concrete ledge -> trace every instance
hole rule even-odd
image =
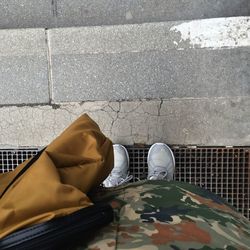
[[[250,17],[240,17],[236,18],[225,18],[193,21],[187,22],[173,22],[123,26],[53,29],[48,32],[51,53],[52,79],[53,86],[52,93],[52,99],[54,103],[77,101],[112,100],[131,100],[145,98],[158,98],[213,97],[246,96],[250,95],[249,74],[250,70],[248,62],[250,41],[249,37]]]
[[[47,56],[47,46],[45,42],[45,29],[27,29],[25,30],[0,30],[0,93],[1,91],[0,100],[0,105],[31,103],[49,103],[48,71]]]
[[[111,138],[113,142],[125,144],[141,143],[150,144],[159,141],[165,142],[170,144],[221,145],[249,145],[250,137],[250,121],[247,112],[250,108],[250,98],[243,97],[233,98],[219,98],[154,100],[148,101],[118,102],[91,102],[64,104],[56,106],[12,107],[8,107],[0,108],[0,117],[4,117],[0,122],[1,133],[0,136],[0,147],[38,146],[42,146],[47,144],[51,141],[71,123],[75,119],[83,113],[87,113],[98,123],[105,134]]]
[[[250,25],[250,17],[231,17],[227,18],[220,18],[186,21],[171,22],[149,23],[130,25],[102,26],[90,27],[79,27],[52,29],[48,31],[49,38],[53,55],[68,54],[97,54],[101,53],[110,54],[130,52],[161,51],[166,51],[174,49],[179,50],[194,48],[220,49],[242,47],[250,45],[250,33],[249,29]]]
[[[145,1],[137,0],[130,1],[126,0],[75,0],[71,1],[65,0],[57,0],[57,23],[58,27],[75,26],[112,25],[123,24],[133,24],[138,23],[186,20],[223,17],[238,16],[248,16],[250,13],[250,5],[248,0],[177,0],[143,0]]]
[[[2,0],[0,3],[0,28],[21,28],[42,27],[46,28],[59,27],[86,26],[103,25],[110,25],[138,23],[184,20],[236,16],[248,16],[250,13],[250,7],[249,0],[177,0],[135,0],[131,1],[123,0],[116,1],[116,0],[50,0]]]

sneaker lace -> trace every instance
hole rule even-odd
[[[150,180],[162,180],[167,179],[168,172],[167,172],[165,168],[158,166],[157,165],[154,169],[154,170],[151,174],[150,172],[150,176],[147,178]]]
[[[114,174],[111,175],[111,173],[107,178],[105,182],[111,187],[116,186],[129,182],[133,177],[133,176],[128,174],[125,178],[123,178]]]

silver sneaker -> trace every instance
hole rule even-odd
[[[127,149],[123,146],[119,144],[115,144],[113,145],[114,155],[114,167],[111,172],[109,176],[104,180],[103,185],[106,187],[114,187],[128,182],[134,177],[130,175],[129,174],[129,157]]]
[[[174,155],[172,151],[166,144],[162,143],[154,143],[150,148],[148,154],[147,163],[148,161],[148,175],[147,179],[150,180],[169,180],[167,181],[173,180],[174,173],[175,167],[175,160]]]

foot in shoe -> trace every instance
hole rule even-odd
[[[166,144],[162,143],[155,143],[150,147],[147,160],[148,164],[148,175],[147,179],[150,180],[169,180],[167,181],[173,180],[174,173],[175,167],[175,160],[174,155],[171,149]]]
[[[128,182],[133,178],[129,173],[129,157],[127,149],[123,146],[119,144],[115,144],[113,145],[114,155],[114,167],[109,176],[104,180],[103,185],[106,187],[114,187]]]

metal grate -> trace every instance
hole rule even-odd
[[[32,148],[27,148],[29,149],[0,149],[0,173],[3,173],[8,172],[14,170],[16,166],[34,155],[38,152],[38,149],[36,148],[30,149]]]
[[[224,198],[240,212],[250,219],[250,147],[235,147],[231,148],[219,147],[194,147],[190,148],[186,147],[178,147],[172,147],[176,160],[175,180],[194,184],[209,190],[219,195]],[[134,177],[133,181],[140,179],[145,179],[147,176],[147,157],[149,146],[143,146],[127,146],[130,157],[130,172]],[[7,172],[12,170],[19,164],[30,157],[34,155],[38,152],[37,148],[29,149],[20,149],[0,150],[0,172]]]

